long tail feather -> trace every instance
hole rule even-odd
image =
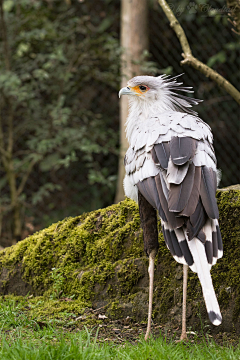
[[[205,250],[204,244],[196,238],[192,239],[192,240],[188,241],[188,245],[193,257],[196,267],[198,275],[202,288],[204,298],[209,318],[212,323],[217,326],[221,324],[222,320],[222,316],[221,315],[219,306],[213,286],[210,271],[209,266],[206,255]]]

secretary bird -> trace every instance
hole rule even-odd
[[[167,246],[175,260],[183,265],[183,296],[182,329],[181,340],[187,339],[186,326],[186,301],[188,268],[197,273],[200,281],[209,318],[212,323],[217,326],[221,324],[222,318],[210,275],[210,269],[223,254],[222,240],[218,222],[219,215],[215,195],[218,182],[218,171],[216,167],[216,159],[213,147],[213,138],[210,127],[198,117],[197,113],[190,109],[193,105],[197,105],[201,100],[191,98],[175,92],[176,90],[184,92],[193,92],[191,87],[186,87],[176,81],[178,76],[171,78],[165,74],[157,77],[147,76],[137,76],[128,81],[127,86],[120,90],[119,95],[129,95],[129,113],[126,124],[126,134],[130,145],[126,153],[124,161],[126,172],[124,180],[124,188],[126,196],[131,198],[138,202],[144,241],[144,248],[149,258],[149,299],[148,322],[145,340],[149,337],[151,327],[154,269],[154,260],[158,250],[157,209],[161,220],[163,235]]]

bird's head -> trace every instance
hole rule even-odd
[[[128,81],[127,86],[127,87],[122,88],[119,92],[119,98],[123,95],[130,95],[136,97],[136,99],[148,101],[146,100],[156,100],[157,98],[158,93],[160,85],[158,79],[160,78],[149,76],[137,76]]]
[[[123,95],[129,95],[130,104],[137,103],[135,102],[144,104],[148,103],[152,105],[155,103],[164,110],[170,109],[180,111],[196,114],[194,111],[187,109],[192,107],[192,105],[197,105],[201,100],[196,99],[179,94],[174,92],[177,91],[175,90],[192,93],[192,87],[185,87],[181,85],[184,83],[178,83],[176,79],[183,74],[171,78],[169,75],[162,75],[157,77],[149,76],[137,76],[128,81],[127,87],[122,88],[119,92],[119,98]]]

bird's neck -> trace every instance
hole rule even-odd
[[[146,122],[150,119],[154,117],[160,116],[163,112],[171,110],[175,110],[171,102],[166,99],[158,100],[145,101],[141,99],[134,97],[132,100],[130,97],[129,106],[129,112],[128,117],[126,123],[126,135],[130,143],[133,132],[144,123],[146,127]]]

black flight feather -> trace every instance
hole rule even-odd
[[[223,251],[223,245],[220,229],[218,225],[216,226],[217,234],[218,246],[218,250]]]
[[[212,171],[206,166],[202,166],[201,170],[202,170],[201,178],[200,193],[201,199],[206,212],[211,219],[217,219],[219,218],[219,214],[216,200],[215,195],[216,191],[215,186],[215,181],[213,175],[213,171]]]
[[[164,240],[165,238],[168,245],[170,251],[173,257],[174,256],[176,255],[175,252],[172,242],[169,230],[164,228],[164,227],[163,225],[163,230]]]
[[[187,204],[191,194],[193,186],[194,181],[195,167],[193,163],[192,162],[189,166],[187,174],[184,179],[182,183],[178,185],[174,184],[170,184],[170,189],[168,201],[168,206],[170,211],[175,212],[180,212],[184,209]]]
[[[208,240],[205,243],[205,250],[207,258],[209,264],[212,264],[213,260],[213,249],[212,242]]]
[[[177,257],[181,257],[183,256],[182,251],[180,247],[179,243],[174,230],[173,231],[169,231],[172,243],[175,253]]]
[[[174,138],[173,136],[170,142],[170,152],[171,158],[174,164],[177,165],[182,165],[193,158],[195,154],[197,146],[197,144],[196,140],[190,137],[179,137],[175,136]]]
[[[196,237],[203,243],[207,242],[206,241],[206,236],[204,232],[202,231],[204,230],[200,230]]]
[[[186,239],[184,240],[179,242],[179,245],[183,254],[184,258],[188,265],[188,266],[192,266],[194,262],[193,259],[192,255],[189,249]]]
[[[199,200],[198,204],[194,212],[187,221],[187,229],[188,239],[191,240],[198,235],[198,234],[202,229],[206,222],[208,218],[200,199]]]
[[[213,257],[217,258],[218,256],[218,244],[217,233],[218,232],[214,231],[212,233],[212,239],[213,253]]]

